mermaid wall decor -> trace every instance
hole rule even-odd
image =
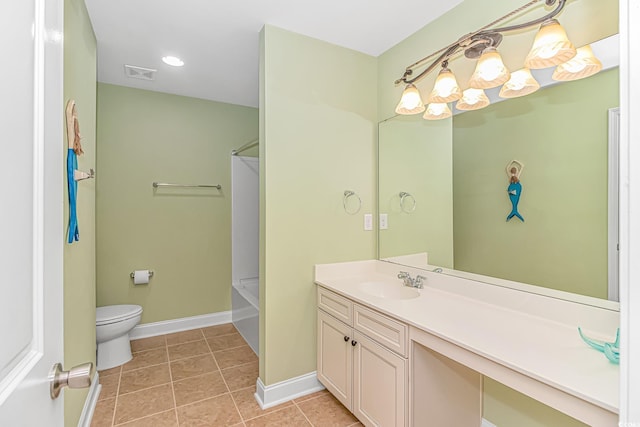
[[[524,219],[518,211],[518,205],[522,191],[522,186],[520,182],[520,176],[525,165],[517,160],[513,160],[507,164],[506,169],[507,174],[509,177],[508,193],[510,201],[511,201],[512,209],[506,219],[507,222],[514,217],[516,217],[524,222]]]
[[[83,153],[80,141],[79,123],[78,121],[76,104],[74,100],[69,100],[65,109],[67,132],[68,145],[67,156],[67,180],[68,188],[69,210],[68,237],[67,242],[70,244],[75,241],[79,241],[79,230],[78,226],[76,205],[78,185],[74,177],[74,173],[78,167],[77,157]]]
[[[77,216],[77,208],[78,186],[77,182],[83,180],[96,177],[93,168],[88,173],[77,169],[78,167],[78,157],[84,153],[81,144],[81,140],[76,102],[72,99],[67,102],[65,111],[67,136],[68,141],[67,160],[67,178],[68,188],[69,210],[68,236],[67,241],[70,244],[75,241],[79,241],[79,232]]]

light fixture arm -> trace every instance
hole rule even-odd
[[[489,47],[497,47],[502,40],[502,33],[514,31],[539,25],[548,20],[553,18],[560,13],[566,4],[566,0],[544,0],[547,6],[557,5],[554,10],[539,18],[524,23],[503,27],[489,28],[527,9],[542,0],[533,0],[519,8],[514,10],[475,32],[470,33],[462,37],[456,42],[429,55],[412,64],[406,68],[403,76],[395,81],[396,85],[401,83],[408,84],[414,83],[429,74],[440,65],[443,61],[447,61],[458,52],[463,50],[467,58],[476,58],[480,56],[483,50]],[[438,54],[437,58],[426,67],[421,73],[416,76],[411,78],[416,68],[420,66]]]
[[[460,48],[460,44],[455,44],[447,49],[430,64],[427,68],[414,78],[410,79],[406,78],[413,74],[413,68],[417,65],[415,64],[406,68],[404,75],[399,79],[395,81],[395,84],[399,84],[400,82],[404,82],[408,84],[412,83],[421,79],[439,66],[442,62],[447,61]],[[433,56],[433,54],[428,57],[424,59],[426,59]],[[422,60],[417,63],[419,65],[422,61]]]
[[[510,26],[502,27],[490,30],[490,31],[499,33],[508,32],[539,25],[548,20],[553,18],[559,14],[562,10],[566,4],[566,0],[557,0],[558,3],[555,9],[544,16],[539,18],[522,24],[518,24]],[[556,1],[556,0],[545,0],[545,4],[548,6],[552,6]],[[500,21],[511,15],[510,14],[500,19]]]

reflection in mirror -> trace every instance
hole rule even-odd
[[[609,231],[608,195],[609,169],[608,160],[609,110],[618,106],[618,67],[585,79],[554,85],[527,96],[493,104],[485,109],[458,114],[449,119],[435,122],[427,121],[415,116],[397,116],[381,123],[379,129],[379,212],[388,216],[388,228],[379,231],[379,258],[423,268],[444,267],[444,272],[467,272],[485,276],[483,280],[498,278],[607,300],[609,293],[608,239]],[[507,191],[511,180],[504,170],[515,159],[525,166],[520,175],[521,193],[518,208],[524,219],[505,220],[513,207]],[[415,198],[415,209],[410,213],[402,209],[400,192],[410,193]]]

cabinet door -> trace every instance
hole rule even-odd
[[[317,375],[319,380],[347,409],[351,410],[352,384],[353,353],[351,342],[353,338],[351,328],[329,315],[318,309],[317,360]]]
[[[365,426],[396,427],[402,427],[406,426],[408,397],[407,376],[407,360],[384,348],[360,333],[355,331],[354,360],[354,386],[353,413]]]

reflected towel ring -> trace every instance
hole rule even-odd
[[[399,193],[400,201],[400,207],[401,211],[407,213],[411,213],[415,211],[416,207],[416,201],[414,197],[410,193],[406,192],[401,192]],[[408,197],[412,202],[411,206],[407,209],[406,207],[405,209],[405,201]]]
[[[350,215],[354,215],[357,214],[360,210],[362,205],[362,201],[358,194],[353,191],[349,190],[345,190],[344,192],[343,203],[344,211]],[[349,211],[347,207],[348,200],[350,196],[355,196],[358,200],[358,206],[356,210],[354,211]]]

